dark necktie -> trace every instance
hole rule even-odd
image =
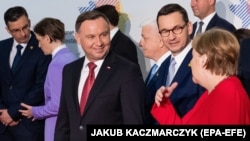
[[[24,48],[20,45],[18,45],[16,46],[17,50],[16,55],[13,62],[12,67],[12,71],[14,71],[15,70],[18,63],[21,57],[21,49]]]
[[[174,57],[171,57],[169,69],[167,77],[166,85],[167,87],[170,86],[171,83],[173,78],[174,78],[175,70],[176,61],[175,61]]]
[[[89,73],[84,85],[84,87],[82,93],[80,104],[80,110],[82,116],[87,100],[89,95],[89,93],[91,89],[95,79],[95,75],[94,70],[96,68],[96,64],[92,62],[89,62],[88,65],[89,69]]]
[[[202,22],[204,21],[200,21],[199,23],[199,27],[196,33],[197,36],[199,34],[202,33],[202,27],[204,23]]]

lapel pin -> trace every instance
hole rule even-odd
[[[107,69],[111,69],[111,67],[109,66],[107,66]]]
[[[30,49],[33,49],[33,46],[30,46]]]

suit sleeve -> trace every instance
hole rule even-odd
[[[47,94],[47,101],[45,105],[41,106],[33,106],[32,111],[32,115],[37,119],[42,119],[50,117],[57,116],[59,107],[59,103],[61,94],[62,76],[62,66],[58,64],[54,64],[56,65],[50,65],[47,76],[47,83],[45,83],[45,90]]]
[[[120,92],[121,97],[120,97],[123,115],[123,118],[124,124],[143,124],[144,114],[144,105],[145,87],[144,82],[140,72],[140,69],[136,67],[136,69],[132,70],[131,69],[131,73],[127,73],[125,74],[129,74],[123,84],[122,83],[121,94]]]
[[[69,113],[67,108],[67,104],[66,100],[67,98],[67,94],[66,89],[68,81],[69,82],[67,78],[67,72],[65,68],[64,68],[63,72],[62,83],[62,89],[60,101],[58,114],[58,118],[56,118],[61,120],[57,120],[56,123],[55,132],[54,141],[69,141],[70,133],[69,115],[68,115]]]
[[[173,104],[172,104],[170,99],[167,99],[164,103],[160,103],[162,104],[158,107],[154,102],[154,104],[151,110],[151,113],[155,119],[156,119],[158,123],[162,125],[167,124],[181,124],[181,119],[176,112],[174,106],[173,108]]]
[[[38,57],[38,61],[37,64],[33,64],[31,65],[36,65],[36,69],[34,71],[33,78],[34,80],[30,82],[32,86],[30,86],[30,89],[27,94],[23,97],[22,102],[23,102],[29,105],[40,105],[44,103],[44,84],[47,72],[48,66],[51,60],[51,56],[43,56],[45,55],[41,52]],[[21,118],[21,113],[17,111],[20,109],[23,109],[20,104],[21,103],[14,103],[8,108],[8,112],[12,119],[16,121]],[[20,81],[22,81],[21,79]]]

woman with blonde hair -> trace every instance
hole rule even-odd
[[[240,81],[236,76],[238,64],[239,50],[239,43],[235,36],[231,33],[222,29],[214,28],[196,36],[192,43],[193,49],[192,53],[193,57],[190,63],[193,76],[193,81],[206,89],[195,105],[184,117],[180,118],[174,108],[169,97],[174,89],[179,85],[175,82],[169,88],[161,87],[157,92],[155,98],[155,103],[151,111],[156,120],[161,124],[194,124],[233,125],[250,125],[250,102],[247,94]]]

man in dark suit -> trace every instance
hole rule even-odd
[[[134,43],[130,38],[120,31],[118,27],[119,19],[119,14],[114,5],[103,5],[99,7],[94,8],[96,9],[93,9],[101,12],[105,15],[106,15],[109,20],[110,24],[109,23],[110,29],[111,43],[111,47],[110,49],[114,51],[125,58],[126,58],[138,64],[137,49],[136,45]]]
[[[225,29],[231,32],[234,32],[236,29],[234,25],[233,24],[218,16],[215,10],[215,8],[216,0],[191,0],[191,6],[194,16],[198,17],[199,20],[193,24],[193,31],[191,35],[191,40],[197,33],[199,28],[199,24],[201,20],[203,23],[202,27],[201,32],[203,32],[210,29],[214,27],[217,27]]]
[[[142,37],[139,43],[139,44],[142,49],[143,53],[145,57],[151,59],[155,62],[148,75],[145,82],[146,88],[145,119],[145,124],[149,124],[150,125],[155,124],[157,123],[152,116],[150,112],[155,100],[154,99],[156,92],[156,90],[166,83],[167,73],[167,71],[166,71],[168,67],[166,61],[170,54],[170,52],[163,42],[159,33],[157,24],[155,20],[148,20],[141,24],[142,29],[141,30],[141,37]],[[156,70],[155,67],[153,67],[156,66]]]
[[[38,46],[38,42],[34,34],[30,29],[30,21],[28,15],[26,11],[23,7],[17,6],[8,9],[4,14],[4,18],[6,25],[6,29],[12,38],[7,39],[0,41],[0,89],[1,87],[0,96],[0,140],[5,141],[43,141],[44,133],[44,121],[33,121],[21,115],[18,110],[22,109],[20,103],[24,102],[33,105],[42,105],[44,102],[44,94],[43,87],[45,80],[47,69],[51,59],[51,56],[45,56],[42,51]],[[17,65],[13,66],[14,58],[18,51],[16,48],[17,45],[21,46],[21,56]]]
[[[203,92],[204,88],[196,84],[192,81],[192,77],[191,68],[188,66],[192,58],[192,51],[190,35],[192,32],[192,24],[189,20],[186,10],[178,4],[169,4],[162,7],[159,11],[157,15],[157,20],[159,31],[162,37],[163,42],[168,48],[171,52],[171,56],[167,57],[167,79],[174,78],[168,81],[171,82],[165,85],[168,86],[173,82],[178,82],[178,86],[175,90],[170,97],[171,101],[173,104],[177,112],[181,117],[185,115],[194,105],[199,97]],[[170,67],[170,60],[175,60],[175,66]],[[172,69],[174,69],[173,74],[170,73]]]
[[[75,37],[77,41],[82,47],[85,53],[85,56],[65,66],[63,73],[62,91],[58,116],[55,132],[55,141],[79,141],[86,140],[87,136],[87,125],[112,125],[135,124],[143,124],[144,114],[144,102],[145,88],[143,78],[140,69],[138,65],[118,55],[110,49],[110,32],[108,20],[106,16],[100,12],[94,10],[92,11],[85,12],[78,16],[75,27],[76,32]],[[89,91],[82,94],[82,90],[86,88],[84,85],[89,78],[88,73],[94,73],[92,77],[96,78]],[[82,101],[80,100],[86,97],[87,101],[85,107],[81,106]],[[93,64],[94,63],[96,67],[93,71],[89,64]]]
[[[239,60],[238,71],[238,75],[241,81],[249,96],[250,98],[250,62],[249,64],[250,60],[250,38],[245,38],[247,39],[243,39],[240,44],[240,51]]]

